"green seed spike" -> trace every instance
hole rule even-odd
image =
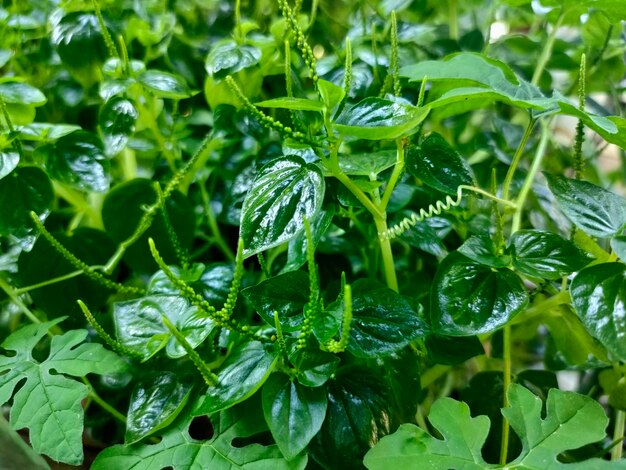
[[[77,300],[79,306],[89,323],[94,329],[100,338],[115,352],[119,354],[139,361],[143,361],[143,356],[140,354],[126,347],[116,340],[111,337],[97,321],[84,302]]]
[[[244,257],[243,254],[244,248],[243,239],[240,238],[238,244],[233,280],[225,303],[222,309],[216,314],[226,321],[232,316],[235,307],[238,294],[241,287],[241,283],[244,271],[243,262]]]
[[[257,255],[257,258],[262,272],[264,277],[269,278],[270,274],[269,267],[266,260],[264,256],[260,251]]]
[[[86,277],[109,289],[114,290],[122,294],[135,295],[143,295],[145,291],[139,288],[123,285],[112,281],[108,279],[78,258],[60,243],[45,227],[40,220],[36,213],[31,211],[30,215],[38,231],[53,247],[58,252],[73,266],[77,269],[83,271]]]
[[[345,99],[348,97],[352,82],[352,58],[351,43],[349,38],[346,38],[345,54],[346,53],[344,69],[345,69],[343,86]]]
[[[274,311],[273,317],[275,325],[277,341],[278,347],[285,359],[288,359],[288,352],[282,329],[279,318],[279,315],[277,311]]]
[[[579,119],[577,123],[574,150],[574,161],[575,179],[581,179],[584,171],[584,161],[582,155],[582,148],[585,138],[583,121]],[[579,98],[579,109],[584,112],[585,106],[585,97],[586,91],[585,87],[586,75],[586,58],[585,54],[582,54],[580,67],[579,78],[578,96]]]
[[[425,96],[427,81],[428,77],[424,75],[424,77],[421,84],[419,94],[418,96],[417,107],[419,107],[423,106]]]
[[[297,344],[299,349],[305,348],[307,339],[311,335],[314,322],[321,316],[321,306],[319,300],[319,293],[320,289],[318,272],[314,254],[315,249],[309,221],[305,217],[304,221],[307,244],[306,250],[307,252],[307,260],[309,275],[309,300],[304,309],[304,321],[299,335]]]
[[[350,338],[350,331],[352,319],[353,318],[352,305],[351,286],[348,284],[344,284],[344,308],[343,317],[340,340],[338,341],[331,339],[324,345],[329,352],[338,353],[345,351]]]
[[[163,323],[187,353],[189,357],[201,374],[206,384],[210,386],[216,386],[218,383],[218,376],[212,372],[207,364],[202,359],[200,356],[193,348],[186,339],[184,335],[175,327],[165,315],[161,316]]]
[[[119,57],[119,54],[116,48],[109,31],[104,21],[98,0],[93,0],[93,3],[97,19],[100,27],[108,53],[109,57]]]
[[[391,16],[391,55],[389,75],[392,77],[393,83],[393,92],[395,96],[401,96],[401,89],[399,75],[399,48],[398,41],[397,20],[395,11],[392,11]]]

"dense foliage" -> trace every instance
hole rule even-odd
[[[5,1],[0,8],[0,406],[0,461],[12,468],[47,468],[50,461],[102,469],[269,469],[626,468],[622,455],[626,400],[626,201],[624,196],[626,133],[624,1],[620,0],[384,0],[356,1],[47,0]]]

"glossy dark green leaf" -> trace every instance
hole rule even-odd
[[[458,253],[452,253],[440,265],[431,288],[431,320],[434,331],[439,334],[453,336],[465,336],[491,332],[503,326],[512,318],[523,310],[528,302],[528,294],[524,287],[520,278],[513,272],[506,268],[498,270],[477,263]]]
[[[172,295],[151,295],[134,300],[115,302],[113,306],[113,316],[118,340],[126,347],[142,356],[145,360],[151,357],[167,345],[167,354],[171,357],[180,357],[187,354],[164,324],[161,318],[165,315],[170,321],[186,338],[188,343],[195,348],[209,335],[215,326],[212,320],[198,314],[196,307],[190,306],[183,297]]]
[[[536,230],[520,230],[512,235],[509,248],[511,253],[514,269],[518,272],[535,278],[555,280],[578,270],[587,265],[592,260],[573,243],[554,233]]]
[[[156,70],[148,70],[138,75],[137,80],[156,96],[161,98],[182,99],[190,97],[192,94],[183,77],[167,72]]]
[[[0,180],[0,235],[9,236],[21,241],[20,244],[25,247],[31,247],[34,240],[34,225],[30,217],[30,212],[34,211],[41,219],[45,219],[52,205],[54,198],[52,185],[46,173],[37,167],[18,167],[10,174]]]
[[[46,164],[51,177],[81,190],[97,192],[106,192],[109,188],[110,181],[109,168],[109,163],[104,153],[102,142],[95,134],[82,131],[78,131],[62,137],[55,142],[39,147],[37,151],[48,160]]]
[[[546,174],[549,186],[564,214],[579,228],[590,235],[600,237],[610,237],[617,234],[626,224],[626,199],[591,183],[567,178],[561,176]]]
[[[411,133],[427,116],[429,108],[424,107],[418,108],[412,105],[380,98],[368,97],[351,107],[343,111],[334,124],[334,129],[344,136],[370,140],[383,140],[394,139]]]
[[[390,289],[370,280],[362,279],[355,282],[352,286],[352,308],[353,316],[350,328],[350,338],[347,349],[357,357],[370,357],[388,354],[398,350],[409,344],[413,340],[425,334],[426,325],[405,299],[397,293]]]
[[[400,239],[407,243],[411,246],[437,257],[441,259],[446,256],[448,252],[441,238],[429,223],[430,219],[426,219],[425,221],[419,222],[402,234],[400,235]],[[403,216],[409,216],[411,215],[404,212],[399,212],[397,220],[399,223]]]
[[[349,366],[338,371],[334,379],[328,382],[328,406],[326,418],[319,433],[315,436],[309,448],[314,457],[324,468],[337,469],[361,469],[364,454],[396,425],[391,409],[391,397],[384,384],[373,370],[361,367]]]
[[[116,97],[106,102],[102,107],[100,111],[99,122],[103,137],[104,144],[107,155],[112,156],[120,152],[126,145],[130,136],[134,133],[136,122],[139,114],[132,101],[121,97]]]
[[[152,182],[147,179],[137,178],[117,185],[107,194],[103,204],[102,215],[105,229],[111,238],[116,242],[121,243],[133,234],[143,215],[145,206],[150,206],[156,202],[157,196]],[[147,242],[149,237],[153,238],[156,246],[165,261],[172,264],[179,262],[165,225],[161,211],[159,210],[150,227],[139,240],[128,248],[123,259],[134,269],[140,272],[152,274],[157,270],[157,266],[152,258]],[[195,222],[195,216],[189,200],[178,191],[174,191],[171,196],[167,199],[166,204],[169,220],[183,249],[188,249],[191,245],[194,236]]]
[[[622,235],[611,238],[610,244],[612,249],[622,261],[626,261],[626,236]]]
[[[320,429],[325,418],[327,407],[327,400],[326,391],[323,387],[313,388],[305,387],[292,380],[286,374],[276,373],[271,375],[264,385],[262,391],[262,400],[264,417],[279,448],[287,460],[291,460],[303,451]]]
[[[626,361],[626,265],[619,263],[604,263],[588,267],[579,272],[572,282],[570,289],[573,305],[576,312],[591,335],[600,341],[613,356],[617,360]]]
[[[335,372],[340,361],[339,357],[334,354],[317,349],[309,348],[298,349],[290,359],[297,371],[296,379],[303,385],[309,387],[318,387],[324,384]]]
[[[491,238],[487,235],[481,235],[479,236],[473,236],[466,240],[457,251],[477,263],[492,267],[505,267],[510,265],[511,261],[511,257],[503,254],[498,254],[495,246]]]
[[[307,261],[307,248],[308,242],[306,234],[303,230],[289,242],[287,261],[281,272],[282,273],[293,271],[298,269],[304,265]],[[310,223],[311,234],[314,246],[316,247],[330,226],[335,213],[334,207],[332,206],[327,209],[319,211],[316,217]]]
[[[107,56],[107,52],[96,14],[78,11],[69,13],[59,18],[54,17],[51,35],[51,40],[63,62],[72,68],[78,69],[91,67],[103,63]]]
[[[274,312],[278,312],[281,325],[284,331],[293,331],[302,327],[303,318],[303,309],[309,300],[309,275],[302,271],[292,271],[268,279],[255,286],[248,287],[242,291],[242,295],[248,300],[259,314],[270,326],[274,326]]]
[[[481,342],[476,336],[458,337],[443,336],[435,334],[429,334],[425,343],[429,359],[436,364],[455,365],[461,364],[471,358],[485,353],[484,349]]]
[[[47,100],[44,94],[38,89],[24,82],[14,81],[0,81],[0,97],[6,104],[17,104],[33,106],[40,106],[46,103]]]
[[[305,163],[301,158],[292,156],[275,160],[262,167],[245,199],[242,211],[240,233],[245,245],[247,255],[254,254],[290,240],[304,229],[304,219],[312,220],[321,208],[325,188],[323,176],[317,165]]]
[[[19,162],[20,158],[18,152],[0,152],[0,179],[4,178],[14,170],[17,166]]]
[[[195,415],[209,414],[229,408],[253,395],[265,382],[276,365],[278,357],[273,347],[264,345],[257,341],[249,341],[240,345],[233,350],[217,372],[218,378],[218,385],[208,389],[207,393],[199,407],[194,411]]]
[[[132,444],[168,425],[177,417],[189,398],[192,386],[189,382],[184,381],[174,373],[165,371],[147,377],[135,386],[130,398],[130,403],[127,415],[126,431],[124,440],[126,444]]]
[[[410,145],[406,152],[406,169],[414,176],[420,179],[428,186],[448,194],[456,194],[459,185],[473,185],[473,177],[469,166],[460,154],[438,133],[432,133],[417,146]]]
[[[291,97],[284,97],[280,98],[276,98],[255,103],[256,106],[267,108],[278,108],[302,111],[316,111],[321,112],[324,108],[324,104],[318,101],[303,98]]]
[[[225,41],[214,48],[209,54],[205,62],[205,69],[209,75],[219,79],[225,78],[228,74],[233,74],[239,71],[257,64],[261,57],[261,52],[258,48],[248,45],[239,45],[234,41]]]

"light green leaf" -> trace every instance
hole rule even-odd
[[[427,117],[429,110],[428,106],[419,108],[412,105],[380,98],[368,97],[351,107],[343,111],[334,124],[334,129],[342,135],[361,139],[374,140],[385,140],[394,139],[411,133]]]
[[[322,426],[326,414],[327,404],[326,392],[324,388],[308,388],[292,380],[285,374],[278,373],[272,375],[263,386],[262,401],[264,416],[272,434],[282,453],[287,460],[292,460],[303,451]]]
[[[205,62],[205,69],[209,75],[218,79],[225,78],[227,75],[236,73],[246,68],[251,67],[257,64],[261,58],[261,51],[256,47],[248,45],[240,45],[231,40],[227,40],[218,44],[209,54]]]
[[[327,110],[331,110],[342,101],[345,96],[345,92],[343,88],[333,83],[322,79],[318,79],[317,86],[322,99]]]
[[[323,200],[325,185],[321,170],[314,164],[307,164],[301,157],[291,156],[275,160],[262,167],[244,201],[241,217],[240,235],[244,242],[246,257],[288,241],[304,230],[304,219],[312,220],[320,209]]]
[[[26,83],[17,81],[4,81],[0,83],[0,97],[6,104],[17,104],[35,106],[40,106],[46,103],[47,100],[44,94],[38,89]]]
[[[323,111],[324,105],[319,101],[302,98],[292,97],[283,97],[281,98],[276,98],[255,103],[256,106],[268,108],[279,108],[292,110],[309,111]]]
[[[16,152],[0,152],[0,179],[4,178],[14,170],[19,162],[20,158],[19,154]]]
[[[245,406],[241,409],[227,410],[210,418],[215,434],[211,439],[204,441],[194,440],[189,434],[190,417],[184,414],[169,428],[162,435],[162,440],[156,444],[117,445],[106,449],[98,455],[91,468],[93,470],[130,469],[137,470],[152,470],[166,468],[177,470],[207,469],[220,470],[304,470],[307,460],[306,455],[298,457],[289,462],[285,460],[276,445],[265,446],[253,443],[248,445],[234,445],[233,440],[250,438],[267,430],[259,405],[254,406]]]
[[[64,319],[60,318],[53,321],[24,327],[9,336],[0,346],[5,350],[15,352],[13,356],[0,356],[0,405],[4,404],[13,396],[10,419],[11,426],[16,430],[28,427],[31,444],[37,452],[48,455],[52,459],[72,465],[80,465],[83,460],[83,450],[82,437],[84,412],[81,402],[90,393],[86,385],[67,376],[83,377],[89,373],[110,374],[123,371],[126,365],[121,358],[97,344],[84,342],[87,336],[87,330],[74,330],[52,338],[48,357],[40,363],[32,357],[32,351],[52,326]],[[24,380],[24,384],[14,393],[16,385]]]
[[[182,99],[190,97],[193,94],[181,76],[157,70],[147,70],[137,77],[138,81],[156,96],[161,98]]]
[[[253,395],[263,384],[267,379],[277,363],[278,356],[272,347],[267,347],[257,341],[250,341],[238,347],[230,354],[217,372],[219,385],[209,388],[204,399],[194,414],[199,415],[212,413],[229,408]]]

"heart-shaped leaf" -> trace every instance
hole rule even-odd
[[[120,97],[116,97],[106,102],[100,111],[99,122],[103,137],[107,155],[113,156],[120,152],[126,145],[130,136],[134,133],[135,124],[139,116],[139,114],[133,102],[125,98]]]

